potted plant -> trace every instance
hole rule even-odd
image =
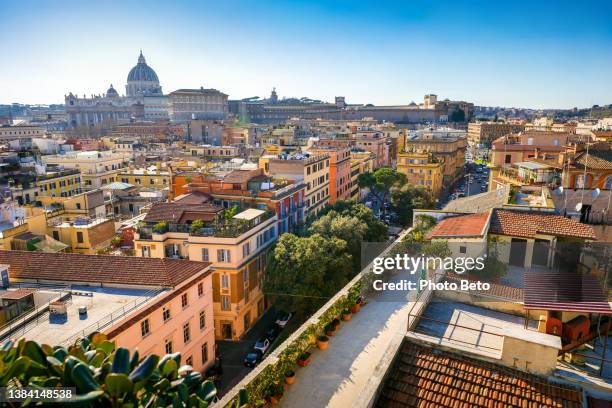
[[[359,312],[360,308],[360,304],[356,302],[351,306],[350,312],[351,311],[352,314],[355,314]]]
[[[190,232],[193,234],[200,232],[198,231],[204,227],[204,221],[202,220],[197,220],[193,221],[190,227]]]
[[[329,323],[329,324],[325,326],[325,334],[329,337],[335,336],[334,335],[336,330],[336,326],[331,323]]]
[[[348,309],[344,309],[342,313],[342,319],[345,321],[347,321],[351,319],[352,315],[351,311]]]
[[[282,397],[283,397],[284,392],[284,388],[281,384],[277,383],[274,383],[269,385],[267,392],[268,397],[272,405],[277,405]]]
[[[318,348],[323,350],[328,348],[329,338],[326,336],[322,335],[317,338],[317,344]]]
[[[160,234],[162,234],[168,231],[168,223],[164,221],[161,221],[153,225],[153,232]]]
[[[307,352],[301,353],[297,360],[297,364],[302,367],[306,367],[308,365],[310,361],[311,353]]]
[[[285,373],[285,383],[289,385],[293,384],[295,380],[295,372],[292,370],[287,370]]]
[[[335,328],[335,331],[338,331],[340,327],[340,323],[341,323],[340,319],[336,318],[334,318],[331,323]]]

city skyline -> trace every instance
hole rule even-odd
[[[393,1],[380,4],[337,2],[258,3],[258,7],[244,2],[207,3],[185,2],[170,5],[156,2],[143,11],[138,3],[127,3],[118,14],[113,4],[83,6],[78,3],[38,4],[25,3],[1,5],[9,17],[0,29],[0,38],[9,43],[10,63],[0,64],[0,103],[60,104],[69,91],[79,95],[101,94],[112,84],[121,94],[125,93],[126,74],[136,61],[140,48],[156,72],[166,93],[181,88],[216,88],[235,100],[252,96],[267,97],[274,86],[281,97],[307,97],[329,101],[338,95],[345,96],[348,103],[401,104],[420,102],[424,94],[434,93],[445,99],[470,101],[477,105],[531,108],[567,108],[609,104],[612,88],[606,68],[612,62],[612,25],[606,20],[612,6],[602,2],[583,9],[580,20],[569,29],[559,22],[575,19],[574,10],[557,3],[554,10],[545,4],[511,3],[500,9],[488,3],[405,4]]]

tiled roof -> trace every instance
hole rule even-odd
[[[612,146],[608,143],[600,143],[590,147],[589,150],[588,159],[585,151],[576,156],[573,164],[579,167],[587,166],[587,169],[608,170],[612,170]]]
[[[16,290],[10,291],[6,291],[0,292],[0,299],[9,300],[16,300],[21,299],[37,291],[34,289],[21,288]]]
[[[446,218],[441,221],[431,230],[427,236],[428,239],[435,238],[449,238],[472,237],[482,237],[485,233],[486,227],[488,224],[490,212],[482,212],[484,213],[466,215]]]
[[[178,201],[180,202],[160,203],[154,204],[145,216],[144,221],[149,222],[157,222],[164,221],[172,223],[179,223],[184,222],[184,215],[189,214],[189,219],[201,219],[206,221],[214,219],[216,214],[224,210],[222,207],[212,204],[207,203],[203,204],[192,204],[188,202]],[[196,213],[201,215],[198,217],[194,216]]]
[[[174,287],[208,267],[209,263],[184,260],[116,256],[57,253],[49,253],[22,251],[8,251],[0,250],[0,264],[8,264],[10,277],[14,279],[43,280],[51,281],[137,285],[160,287]]]
[[[574,220],[558,215],[521,211],[516,211],[496,209],[492,213],[490,229],[489,232],[495,234],[528,238],[534,238],[536,234],[541,234],[557,236],[573,237],[589,239],[597,239],[593,228],[589,225],[580,223]]]
[[[551,382],[542,377],[491,363],[472,359],[458,354],[425,347],[406,340],[401,348],[376,404],[376,408],[443,407],[508,407],[549,408],[553,407],[582,408],[582,393],[580,389]]]

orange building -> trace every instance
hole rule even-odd
[[[315,155],[327,154],[330,158],[330,170],[329,193],[329,204],[333,204],[338,200],[349,200],[351,197],[351,154],[349,148],[326,146],[315,146],[309,150]]]

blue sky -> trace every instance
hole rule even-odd
[[[305,96],[332,101],[335,95],[344,95],[350,103],[399,104],[420,101],[425,93],[437,93],[439,97],[472,101],[478,105],[563,108],[612,103],[612,2],[514,1],[292,1],[110,1],[0,1],[0,41],[4,58],[0,59],[0,103],[60,103],[68,91],[80,94],[103,93],[111,83],[123,94],[127,75],[142,48],[147,61],[157,72],[164,91],[199,86],[217,88],[235,98],[267,96],[274,85],[280,96]]]

